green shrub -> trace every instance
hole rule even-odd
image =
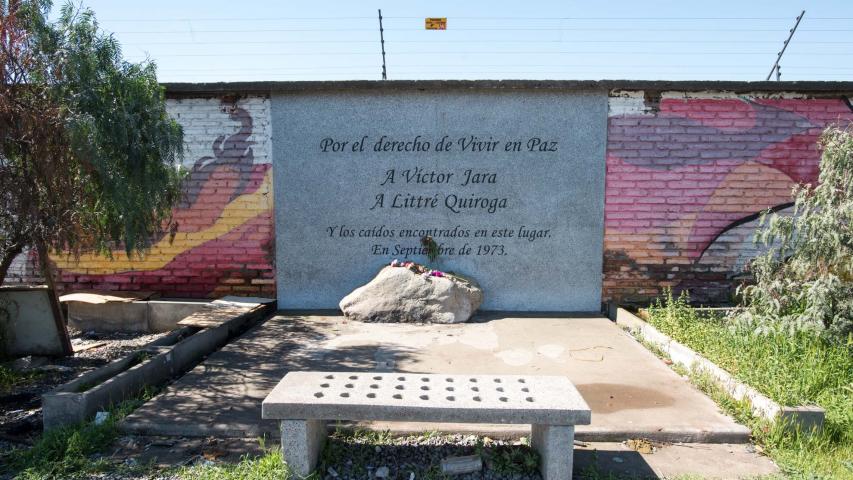
[[[790,216],[775,214],[762,216],[763,227],[756,238],[768,248],[766,253],[755,259],[750,266],[756,282],[739,290],[747,310],[739,316],[740,321],[759,331],[779,330],[816,332],[843,342],[853,333],[853,130],[830,127],[821,135],[820,146],[823,150],[818,186],[802,185],[794,189],[794,214]]]

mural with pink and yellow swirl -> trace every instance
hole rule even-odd
[[[759,249],[752,242],[760,213],[767,209],[784,210],[791,206],[793,185],[817,182],[820,156],[817,139],[824,128],[833,123],[845,124],[853,120],[853,111],[847,98],[776,98],[742,97],[716,98],[665,96],[652,106],[631,94],[611,97],[608,130],[605,219],[604,298],[625,301],[643,301],[660,294],[664,287],[689,290],[695,300],[716,302],[729,300],[737,276]]]

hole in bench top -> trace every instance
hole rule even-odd
[[[421,395],[419,398],[423,400],[429,400],[429,396],[427,395]]]
[[[472,387],[471,390],[475,392],[479,392],[479,388],[477,387]]]
[[[371,384],[370,387],[372,389],[378,389],[379,387],[379,385],[377,384]]]
[[[479,402],[481,401],[481,397],[477,396],[475,396],[474,395],[473,400]]]
[[[376,398],[376,394],[371,392],[367,394],[367,397],[373,399],[371,398]]]
[[[424,382],[428,382],[431,380],[427,377],[423,377],[420,379]]]
[[[400,376],[402,377],[397,377],[397,380],[400,381],[405,381],[406,379],[406,377]]]
[[[526,393],[529,392],[529,388],[525,387],[521,389],[521,391]]]
[[[469,381],[473,383],[477,383],[477,379],[475,378],[470,378]]]
[[[428,391],[429,389],[429,387],[427,386],[420,386],[421,390]]]
[[[314,395],[316,398],[322,398],[324,396],[322,392],[318,392],[314,393]]]
[[[329,379],[333,379],[334,377],[334,375],[327,375],[323,378]]]
[[[532,397],[526,397],[526,401],[530,402],[534,402],[534,398]]]
[[[518,382],[521,383],[526,383],[525,379],[518,379]]]
[[[501,383],[501,379],[497,378],[495,378],[493,379],[495,383]]]
[[[401,394],[394,394],[393,397],[395,399],[401,399],[403,398]]]
[[[501,397],[498,399],[502,402],[507,402],[508,400],[508,398],[506,397]]]
[[[504,392],[504,389],[502,387],[498,387],[497,386],[496,391],[500,392]]]
[[[348,384],[346,384],[345,387],[348,388],[354,388],[354,385],[350,383]]]
[[[451,378],[446,378],[446,382],[452,383],[454,380]]]
[[[402,385],[398,385],[394,387],[398,390],[404,390],[404,386]]]
[[[382,380],[383,377],[381,376],[374,376],[373,379],[376,380]]]
[[[454,387],[446,387],[446,390],[451,392],[454,391]]]
[[[344,392],[339,395],[344,398],[348,398],[349,397],[349,393],[348,392]]]
[[[356,375],[352,375],[348,377],[350,378],[348,379],[354,380],[358,379],[358,376]]]
[[[455,401],[455,397],[453,396],[447,396],[446,399],[450,401]]]
[[[330,385],[328,383],[324,383],[320,385],[322,389],[323,388],[328,388]]]

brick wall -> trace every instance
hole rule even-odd
[[[154,247],[143,259],[127,258],[122,251],[113,252],[113,260],[87,255],[79,259],[60,257],[53,258],[60,272],[60,283],[67,289],[132,290],[151,290],[166,296],[193,297],[216,297],[228,294],[274,296],[274,249],[270,122],[269,100],[263,96],[238,99],[200,98],[168,100],[168,110],[184,128],[186,144],[184,167],[191,172],[185,186],[185,200],[173,213],[179,229],[171,242],[168,236],[156,239]]]
[[[791,201],[791,188],[797,183],[816,182],[820,155],[816,142],[821,131],[830,123],[853,121],[849,102],[844,98],[805,98],[797,95],[739,96],[717,93],[688,94],[671,92],[651,99],[642,92],[613,92],[609,104],[605,216],[604,300],[643,301],[660,294],[663,288],[688,289],[695,300],[718,303],[729,299],[733,291],[733,278],[758,251],[752,241],[760,212],[770,207],[784,212]]]

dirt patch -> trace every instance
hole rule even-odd
[[[20,369],[20,378],[14,382],[10,388],[0,390],[0,440],[15,444],[30,445],[42,430],[41,395],[85,373],[103,366],[114,360],[121,358],[166,334],[82,332],[70,330],[71,342],[75,352],[73,356],[61,358],[52,358],[30,357],[14,362]],[[4,367],[12,368],[11,362]]]
[[[662,392],[658,389],[645,388],[621,384],[601,383],[577,384],[578,389],[593,411],[599,413],[610,413],[622,410],[637,409],[649,409],[665,407],[674,404],[674,398]]]

